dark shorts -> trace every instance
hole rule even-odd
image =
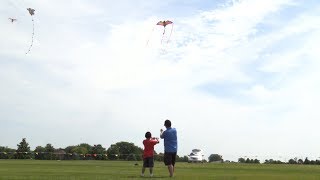
[[[167,165],[173,165],[174,167],[176,160],[176,154],[178,153],[174,152],[165,152],[164,155],[164,164]]]
[[[148,158],[144,158],[143,161],[143,167],[154,167],[154,158],[152,157],[146,157]]]

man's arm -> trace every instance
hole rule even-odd
[[[163,131],[164,133],[163,129],[160,129],[160,138],[163,139],[164,138],[164,134]]]

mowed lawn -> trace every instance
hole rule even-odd
[[[168,173],[167,169],[162,162],[156,162],[154,170],[154,177],[150,178],[147,170],[144,178],[140,177],[142,162],[126,161],[89,161],[75,160],[63,161],[23,160],[0,160],[0,179],[28,179],[32,180],[39,179],[43,180],[48,179],[60,180],[71,179],[147,179],[184,179],[188,180],[203,179],[241,180],[273,180],[277,179],[298,180],[313,180],[320,179],[320,166],[314,165],[291,165],[241,164],[218,164],[206,163],[202,164],[180,163],[176,163],[176,172],[174,178],[168,178]],[[138,166],[134,164],[138,162]]]

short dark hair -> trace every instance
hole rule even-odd
[[[150,132],[146,132],[145,134],[145,138],[151,138],[151,133]]]
[[[164,126],[169,127],[171,127],[171,121],[167,119],[168,120],[165,120]]]

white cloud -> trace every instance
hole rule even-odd
[[[7,107],[1,113],[5,118],[0,119],[0,123],[6,123],[12,128],[15,123],[24,125],[15,128],[22,130],[11,139],[0,139],[7,145],[13,146],[24,136],[30,137],[31,144],[54,142],[56,147],[84,141],[108,145],[124,140],[133,142],[140,146],[145,131],[150,130],[156,136],[166,118],[171,119],[179,134],[179,154],[187,154],[192,148],[199,147],[209,153],[220,153],[227,158],[236,158],[240,155],[255,156],[285,156],[295,142],[292,137],[312,150],[299,149],[291,154],[315,154],[313,141],[307,138],[318,135],[309,132],[317,127],[317,111],[319,86],[314,82],[319,81],[317,54],[319,16],[312,11],[306,11],[293,20],[284,22],[276,19],[284,25],[267,24],[269,31],[263,32],[258,25],[265,21],[270,22],[281,15],[280,10],[300,5],[289,1],[236,1],[233,6],[227,6],[174,20],[173,31],[170,42],[161,44],[162,28],[154,25],[161,17],[160,13],[131,21],[107,21],[109,16],[115,17],[119,12],[109,12],[104,7],[83,1],[72,7],[69,2],[58,1],[57,3],[48,1],[32,4],[38,8],[35,24],[36,28],[35,44],[30,55],[23,55],[29,37],[30,19],[26,16],[26,22],[9,27],[5,22],[1,22],[0,49],[0,83],[4,85],[1,89],[0,107]],[[231,84],[230,90],[235,94],[226,98],[214,92],[206,92],[198,89],[205,84]],[[53,126],[60,134],[39,136],[39,133],[50,130]],[[300,42],[294,45],[283,43],[286,39]],[[60,7],[62,13],[57,15],[54,10]],[[171,29],[168,25],[165,39],[169,34]],[[162,152],[162,144],[155,149]],[[149,4],[140,4],[141,10]],[[307,135],[296,134],[298,130]],[[16,34],[9,38],[7,33]],[[217,91],[224,89],[217,86]],[[63,137],[68,135],[68,141]],[[130,7],[129,3],[124,9]],[[38,127],[36,132],[33,127]]]

